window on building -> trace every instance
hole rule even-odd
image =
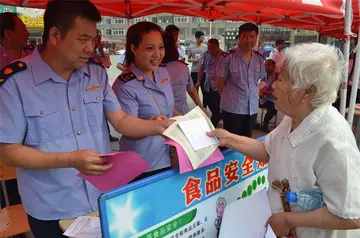
[[[111,24],[111,19],[106,19],[106,24]]]
[[[188,23],[189,22],[189,18],[186,16],[175,16],[175,23]]]
[[[187,28],[181,27],[178,29],[180,30],[179,33],[181,35],[187,35]]]
[[[206,22],[206,19],[202,18],[199,18],[199,22]]]
[[[224,34],[225,30],[224,28],[218,28],[218,35],[220,35]]]
[[[191,31],[192,36],[196,35],[195,34],[198,29],[196,28],[192,28]]]
[[[209,34],[209,27],[200,27],[200,29],[199,30],[203,32],[205,35],[208,34]]]
[[[111,20],[112,24],[124,24],[125,22],[126,21],[122,18],[112,18]]]
[[[199,18],[197,17],[192,17],[192,22],[195,23],[199,22]]]
[[[156,17],[152,17],[152,20],[150,20],[154,23],[158,23],[158,18]]]
[[[270,34],[271,31],[270,28],[261,28],[261,31],[265,34]]]
[[[141,18],[133,18],[135,19],[131,19],[131,24],[133,24],[137,23],[141,21]]]
[[[112,30],[110,29],[106,29],[106,33],[105,31],[106,35],[112,35]]]
[[[125,29],[123,28],[115,28],[117,29],[112,29],[112,35],[125,35]]]
[[[298,29],[297,28],[296,33],[307,33],[307,30]]]

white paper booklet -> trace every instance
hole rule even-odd
[[[236,201],[229,204],[225,209],[224,214],[222,220],[219,238],[236,238],[240,237],[263,238],[276,238],[276,236],[272,230],[270,226],[265,227],[266,223],[268,219],[272,214],[267,194],[265,189],[250,196]]]
[[[195,169],[211,155],[217,148],[219,144],[218,142],[216,143],[201,149],[195,150],[194,149],[188,139],[184,133],[181,129],[179,125],[180,122],[188,121],[190,120],[204,118],[207,124],[203,126],[208,126],[210,131],[215,129],[210,120],[204,112],[197,106],[187,114],[183,116],[176,117],[176,122],[172,124],[169,128],[163,132],[163,135],[175,141],[182,146],[190,161],[194,169]],[[201,130],[204,130],[204,127],[200,128],[194,128],[200,132],[195,134],[199,134],[202,133]],[[213,138],[208,138],[211,139]]]
[[[67,229],[63,235],[66,236],[74,238],[100,238],[102,237],[101,230],[100,219],[99,217],[81,216],[80,216],[73,222],[71,226]]]

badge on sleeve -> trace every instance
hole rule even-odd
[[[29,51],[33,51],[35,48],[35,46],[33,45],[27,45],[24,49]]]
[[[135,73],[134,75],[132,72],[128,72],[128,73],[123,74],[119,76],[119,80],[125,83],[130,81],[136,79]]]
[[[168,82],[168,78],[165,78],[161,80],[161,84],[166,84],[164,83]]]
[[[15,61],[13,62],[7,66],[3,68],[0,72],[0,86],[9,78],[15,74],[24,70],[28,68],[27,67],[25,63],[21,61]]]

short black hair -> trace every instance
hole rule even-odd
[[[239,35],[238,33],[235,37],[235,40],[238,40],[239,39]]]
[[[195,36],[195,38],[199,39],[200,38],[205,35],[204,34],[202,31],[196,31]]]
[[[46,10],[44,14],[44,20],[43,43],[45,44],[49,37],[50,29],[53,27],[57,27],[62,34],[66,35],[68,31],[74,27],[75,19],[78,17],[86,19],[92,21],[97,22],[101,21],[101,16],[98,10],[94,4],[88,0],[53,0],[48,3]]]
[[[219,41],[217,40],[218,39],[212,38],[208,40],[208,45],[209,43],[217,46],[218,48],[219,46]]]
[[[275,43],[276,45],[277,46],[278,46],[282,44],[282,43],[286,43],[284,42],[286,41],[279,39],[278,40],[277,39]]]
[[[180,30],[176,25],[170,24],[172,25],[168,25],[165,29],[166,32],[171,32],[172,33],[181,31]]]
[[[130,66],[134,61],[135,60],[135,56],[132,51],[131,49],[131,45],[135,45],[135,48],[139,47],[139,46],[142,41],[143,36],[148,33],[155,31],[159,32],[162,36],[162,38],[164,33],[163,28],[162,28],[158,25],[154,23],[150,22],[144,22],[139,22],[135,24],[130,26],[127,32],[126,39],[126,47],[125,56],[126,66]]]
[[[259,33],[259,29],[258,28],[255,24],[251,23],[244,23],[246,24],[242,24],[239,28],[239,36],[240,36],[242,32],[250,32],[255,31],[257,35]]]
[[[4,39],[5,35],[5,30],[7,30],[14,31],[16,27],[15,17],[17,17],[19,16],[15,13],[9,12],[5,12],[0,14],[0,41],[2,41]]]

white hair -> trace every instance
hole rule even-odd
[[[336,101],[338,91],[341,81],[344,76],[344,63],[343,56],[340,50],[330,45],[326,45],[317,43],[308,43],[304,44],[300,44],[289,47],[283,55],[283,61],[282,68],[292,82],[294,91],[307,89],[313,86],[317,89],[314,95],[310,100],[310,104],[316,108],[325,105],[330,105]]]

